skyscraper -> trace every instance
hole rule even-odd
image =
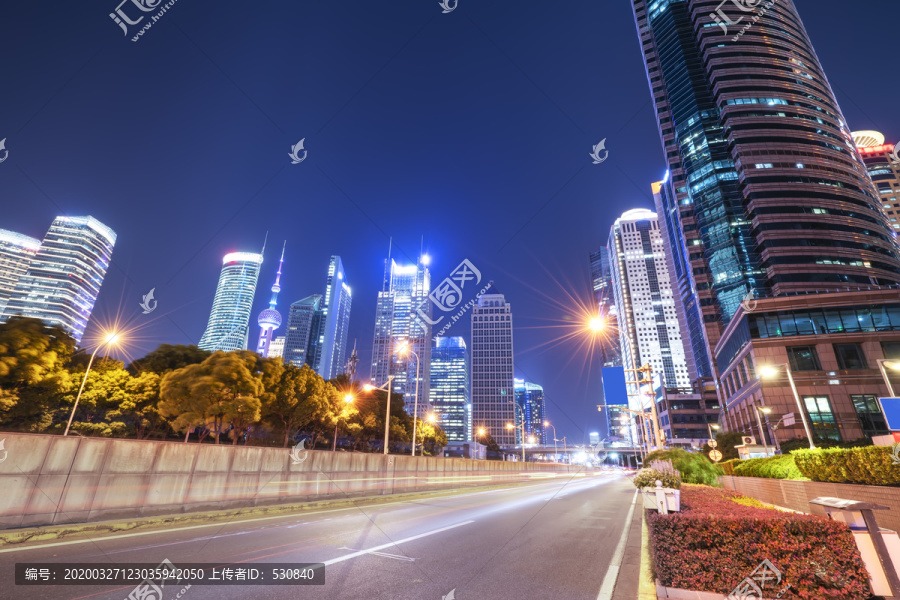
[[[222,268],[216,291],[208,325],[198,345],[201,349],[209,351],[230,351],[246,349],[249,335],[249,324],[254,296],[263,259],[262,254],[246,252],[235,252],[224,255]]]
[[[455,442],[472,441],[472,418],[469,388],[469,364],[466,344],[462,337],[447,337],[439,336],[434,339],[432,353],[430,374],[431,378],[430,402],[439,424],[446,434],[448,441]]]
[[[411,415],[414,411],[417,367],[415,358],[411,353],[407,356],[398,356],[397,345],[406,341],[419,358],[418,410],[420,416],[429,410],[431,349],[431,326],[416,315],[420,308],[430,316],[430,273],[422,256],[417,263],[401,265],[390,259],[386,260],[383,290],[378,293],[371,373],[372,385],[381,386],[393,375],[392,391],[404,395],[406,409]]]
[[[633,11],[675,197],[661,217],[674,221],[687,251],[692,282],[702,314],[717,384],[729,431],[755,431],[758,438],[772,432],[757,425],[757,409],[766,405],[776,414],[801,416],[796,425],[777,429],[780,439],[806,435],[801,419],[810,422],[813,436],[852,439],[878,430],[873,398],[886,392],[874,367],[876,358],[892,354],[897,338],[892,317],[900,277],[900,252],[878,190],[871,180],[792,0],[741,7],[712,0],[633,0]],[[803,409],[798,410],[783,370],[792,369]],[[866,346],[848,334],[867,332]]]
[[[40,248],[41,242],[34,238],[11,231],[0,229],[0,315],[15,288],[20,277],[25,274],[32,260]]]
[[[673,293],[665,257],[665,250],[656,214],[646,209],[634,209],[626,212],[616,221],[611,229],[608,247],[612,250],[611,271],[616,304],[619,309],[619,338],[623,362],[626,369],[635,369],[648,363],[653,367],[653,377],[661,374],[664,385],[671,387],[689,387],[690,380]],[[626,373],[627,380],[633,380],[637,373]],[[632,400],[632,407],[643,409],[639,402]],[[638,390],[630,385],[632,395]]]
[[[510,305],[492,282],[487,291],[478,297],[477,303],[472,310],[472,390],[473,427],[478,428],[484,427],[498,444],[510,446],[517,444],[520,437],[519,430],[506,428],[507,424],[516,424],[516,410],[514,404],[514,380],[512,317]]]
[[[316,294],[295,302],[290,305],[283,357],[284,362],[299,367],[306,365],[314,369],[317,352],[319,324],[322,318],[321,304],[323,296]]]
[[[322,307],[323,317],[319,334],[319,343],[321,348],[318,354],[316,371],[326,380],[331,379],[342,373],[345,367],[346,348],[352,297],[351,289],[347,283],[345,274],[340,256],[332,256],[329,265],[324,298]]]
[[[271,342],[269,346],[269,350],[268,355],[269,358],[283,358],[286,336],[276,336]]]
[[[273,332],[282,324],[282,315],[274,308],[277,304],[277,297],[280,290],[280,277],[282,273],[282,268],[286,243],[285,242],[279,264],[275,282],[271,288],[272,294],[268,308],[263,310],[258,317],[258,323],[261,328],[260,334],[257,346],[257,353],[266,359],[270,354],[270,347],[272,343]]]
[[[605,247],[590,255],[591,271],[594,292],[598,308],[598,314],[605,322],[604,331],[605,335],[600,339],[599,346],[602,367],[621,366],[622,362],[617,334],[618,326],[618,314],[612,289],[609,249]]]
[[[544,395],[542,386],[520,379],[514,379],[514,390],[515,400],[520,409],[517,413],[517,424],[521,424],[522,417],[524,416],[525,441],[529,443],[535,443],[543,445],[547,442],[544,429],[545,409]],[[530,440],[534,438],[534,442]]]
[[[113,230],[92,217],[82,217],[57,217],[31,260],[26,272],[19,277],[2,313],[3,321],[14,315],[38,318],[49,324],[62,326],[79,344],[110,263],[116,235]]]
[[[876,187],[884,209],[887,214],[892,228],[896,231],[900,230],[900,152],[894,144],[886,144],[884,135],[876,131],[859,131],[852,134],[858,150]]]

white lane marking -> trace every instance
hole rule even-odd
[[[404,543],[436,534],[475,522],[472,520],[467,521],[414,536],[408,537],[403,539],[388,543],[365,550],[359,551],[336,558],[324,561],[324,565],[326,566],[347,560],[395,546]]]
[[[404,561],[413,562],[417,559],[401,555],[382,552],[370,552],[370,554],[394,559]],[[356,551],[356,549],[347,547],[342,547],[338,550],[347,550]]]
[[[621,565],[632,519],[639,490],[635,490],[635,494],[625,520],[625,525],[603,581],[598,595],[596,600],[611,600]]]

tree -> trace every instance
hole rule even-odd
[[[262,415],[263,422],[284,433],[283,447],[287,447],[290,439],[299,429],[306,427],[315,421],[323,421],[329,413],[330,402],[323,378],[306,365],[299,367],[289,364],[284,367],[276,384],[267,390],[263,396]]]
[[[129,432],[134,434],[137,439],[146,439],[153,435],[164,431],[167,427],[167,422],[159,413],[158,408],[161,376],[154,372],[147,371],[131,377],[126,384],[125,397],[118,408],[108,412],[108,418],[121,420],[127,427]]]
[[[417,432],[416,436],[422,445],[423,453],[434,454],[437,447],[444,447],[447,443],[447,438],[445,432],[437,425],[424,421],[419,421],[417,427]]]
[[[720,462],[729,460],[739,458],[739,454],[735,446],[742,445],[742,437],[747,434],[739,432],[721,432],[716,435],[715,439],[717,443],[716,450],[722,453],[723,456]],[[711,449],[708,444],[704,444],[702,451],[704,455],[708,456]]]
[[[501,449],[490,433],[485,432],[483,435],[478,436],[477,441],[480,443],[485,445],[488,452],[500,453]]]
[[[48,326],[38,319],[12,316],[6,323],[0,324],[0,423],[7,426],[28,431],[43,431],[51,425],[56,408],[55,396],[71,387],[72,381],[64,367],[74,351],[74,340],[59,326]]]
[[[348,402],[344,399],[350,391],[349,389],[339,389],[329,381],[325,383],[326,395],[328,399],[328,412],[327,419],[330,423],[330,428],[333,428],[331,435],[336,437],[339,433],[338,429],[342,429],[351,434],[363,428],[359,422],[351,422],[351,419],[359,415],[359,410],[354,406],[353,402]],[[336,439],[333,444],[336,448]]]
[[[214,435],[217,444],[221,434],[233,429],[233,443],[261,418],[261,397],[264,391],[261,374],[254,373],[251,369],[254,365],[247,357],[237,352],[227,353],[216,351],[201,363],[177,369],[165,375],[161,381],[159,412],[163,417],[173,417],[172,426],[188,435],[193,428],[201,426]]]
[[[140,359],[133,362],[128,366],[128,370],[134,374],[139,372],[148,371],[161,374],[195,364],[201,363],[212,354],[208,351],[202,350],[194,345],[176,345],[162,344],[155,350]]]
[[[95,361],[87,377],[81,397],[72,422],[72,430],[103,437],[121,437],[126,434],[128,427],[120,418],[122,414],[120,407],[129,397],[128,388],[132,378],[121,362],[106,357]],[[74,405],[80,384],[60,395],[60,403],[65,409],[60,416],[67,417],[70,413],[70,407]],[[74,382],[81,382],[84,378],[84,369],[79,362],[75,369],[71,371]],[[63,426],[61,422],[55,427],[59,428]]]

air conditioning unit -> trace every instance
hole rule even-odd
[[[756,442],[755,437],[751,436],[742,436],[742,441],[743,445],[747,446],[752,445],[756,445]]]

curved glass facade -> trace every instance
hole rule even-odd
[[[198,345],[202,349],[210,351],[230,351],[247,349],[251,311],[263,256],[257,253],[237,252],[225,255],[207,328]]]

